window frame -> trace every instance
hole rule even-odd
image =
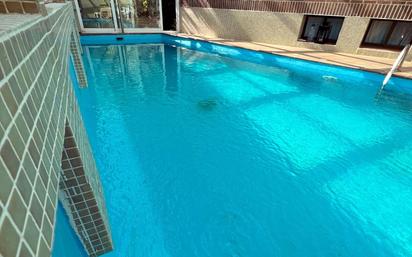
[[[363,48],[370,48],[388,50],[401,50],[404,48],[401,46],[388,45],[388,42],[392,34],[395,29],[397,24],[401,22],[409,22],[412,27],[412,22],[410,21],[402,20],[382,19],[370,19],[368,26],[364,34],[360,47]],[[383,44],[369,43],[365,42],[371,27],[374,21],[381,21],[392,22],[388,35],[386,36]]]
[[[345,18],[346,17],[341,16],[337,16],[319,15],[304,15],[304,22],[299,36],[298,41],[314,43],[319,44],[336,45],[339,38],[340,34]],[[304,36],[306,29],[307,24],[310,17],[319,17],[323,18],[323,21],[321,22],[325,22],[328,18],[336,18],[342,21],[342,24],[341,29],[340,29],[336,40],[327,40],[323,43],[319,43],[315,41],[309,41],[308,42],[307,37]]]

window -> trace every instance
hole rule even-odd
[[[362,46],[367,47],[376,47],[392,49],[399,49],[403,48],[406,44],[410,43],[412,39],[412,22],[406,21],[380,20],[371,20],[363,41]]]
[[[336,44],[343,22],[344,18],[340,17],[318,16],[305,16],[305,21],[302,33],[300,39],[310,42],[323,43],[332,44]]]

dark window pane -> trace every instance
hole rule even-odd
[[[405,21],[383,20],[372,20],[363,42],[364,46],[372,46],[384,47],[392,49],[400,49],[404,46],[411,42],[412,38],[412,22]]]
[[[374,44],[384,44],[389,32],[393,22],[389,21],[373,20],[370,27],[366,37],[364,41],[365,43]]]
[[[412,23],[408,22],[397,22],[396,26],[390,36],[388,41],[388,45],[395,46],[404,46],[409,43],[411,42],[412,36]]]
[[[307,16],[305,26],[301,38],[302,38],[310,42],[325,43],[336,43],[340,31],[343,23],[343,18],[336,17],[318,16]]]
[[[338,37],[339,34],[343,23],[343,19],[341,18],[328,18],[327,21],[328,22],[330,27],[330,31],[329,34],[328,39],[333,41],[337,41]]]
[[[305,39],[306,37],[308,41],[314,41],[315,37],[316,37],[319,27],[323,22],[324,21],[324,17],[308,17],[307,20],[306,25],[303,36]]]

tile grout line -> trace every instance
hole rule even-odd
[[[27,210],[27,212],[24,224],[22,231],[19,229],[10,215],[10,213],[6,211],[2,216],[4,216],[0,220],[1,225],[4,221],[6,215],[12,223],[16,230],[16,231],[20,232],[20,239],[24,239],[24,233],[26,229],[27,219],[31,216],[30,209],[33,197],[35,197],[39,200],[34,190],[31,193],[31,194]],[[22,161],[25,156],[29,156],[28,151],[28,146],[30,143],[30,137],[33,141],[33,135],[36,128],[35,124],[36,125],[39,119],[40,115],[40,111],[39,111],[29,137],[29,141],[26,146],[24,152],[22,156]],[[24,162],[20,162],[18,172],[14,181],[13,186],[11,192],[16,191],[21,192],[17,187],[17,179],[22,171],[23,173],[22,163]],[[11,193],[5,206],[5,210],[7,210],[11,200]],[[34,189],[37,180],[39,177],[37,173],[34,182],[32,183]],[[50,87],[51,77],[50,77],[48,85],[46,91],[47,92]],[[36,79],[32,84],[31,89],[34,87],[38,79]],[[47,57],[49,57],[54,47],[49,50]],[[47,93],[43,96],[42,107],[47,94]],[[53,46],[57,46],[57,37],[53,45]],[[58,61],[57,59],[53,66],[53,71]],[[15,124],[15,122],[11,122],[9,126]],[[64,15],[64,11],[59,18]],[[27,94],[30,94],[32,90],[30,90]],[[27,101],[22,101],[23,105]],[[5,138],[7,138],[7,134],[5,134]],[[13,148],[14,150],[14,145],[11,145]],[[38,78],[40,73],[39,73],[37,77]],[[45,60],[44,64],[47,62]],[[43,64],[42,68],[45,66]],[[41,226],[39,229],[41,230]],[[52,31],[53,29],[49,30]],[[37,227],[37,222],[36,225]]]
[[[57,26],[58,25],[57,21],[53,26],[50,31],[46,33],[44,37],[43,36],[41,40],[31,51],[19,64],[8,76],[1,81],[0,89],[11,76],[16,73],[16,71],[20,69],[23,64],[27,62],[27,61],[34,53],[39,47],[44,40],[45,40],[46,36],[50,35],[53,28]],[[12,120],[8,126],[5,131],[4,136],[0,142],[0,148],[1,148],[6,140],[7,136],[10,131],[13,124],[15,124],[15,121],[17,117],[16,113],[21,113],[22,107],[25,104],[20,104]],[[21,103],[25,103],[31,94],[32,90],[33,92],[34,85],[38,80],[40,76],[40,72],[39,74],[38,72],[35,78],[32,83],[32,85],[26,93],[21,102]],[[51,55],[52,55],[52,49],[49,49],[48,53],[47,58]],[[45,67],[46,63],[44,61],[40,69],[41,71]],[[58,20],[61,19],[62,16],[59,16]],[[57,42],[57,37],[56,40]]]

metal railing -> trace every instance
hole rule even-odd
[[[406,45],[401,52],[394,63],[391,69],[387,74],[381,86],[378,94],[380,94],[383,90],[389,81],[395,71],[396,71],[400,68],[404,61],[411,47],[411,43],[410,43]]]

